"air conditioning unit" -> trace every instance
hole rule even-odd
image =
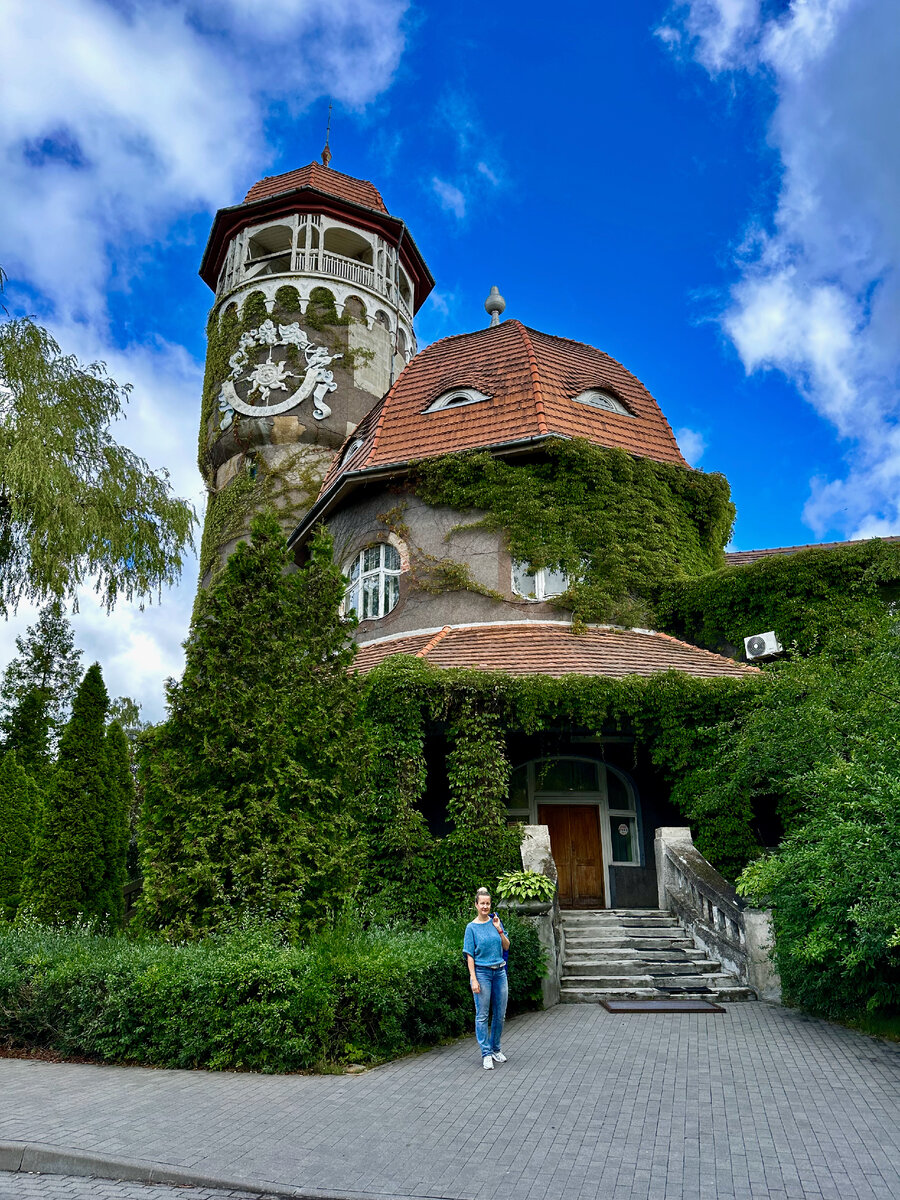
[[[744,639],[745,651],[748,660],[760,659],[774,656],[782,652],[783,648],[773,630],[764,633],[751,636]]]

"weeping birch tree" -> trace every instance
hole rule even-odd
[[[0,320],[0,614],[7,615],[23,600],[39,603],[49,599],[74,599],[80,585],[92,580],[108,612],[119,599],[146,599],[178,579],[186,549],[192,545],[193,511],[188,503],[173,496],[166,471],[153,472],[145,461],[113,439],[109,426],[122,414],[130,389],[111,380],[103,363],[81,364],[74,356],[64,354],[48,332],[27,318]]]

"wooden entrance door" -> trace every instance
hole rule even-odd
[[[603,866],[599,819],[599,808],[595,805],[547,805],[538,807],[538,823],[548,825],[552,852],[558,871],[559,902],[562,908],[604,908]]]

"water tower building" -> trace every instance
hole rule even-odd
[[[376,187],[314,162],[300,169],[255,183],[241,203],[217,212],[199,273],[216,295],[207,326],[208,348],[199,444],[199,465],[210,494],[201,550],[201,581],[207,583],[248,529],[253,513],[266,503],[276,506],[287,533],[313,502],[334,454],[417,351],[413,318],[435,283],[404,221],[390,214]]]

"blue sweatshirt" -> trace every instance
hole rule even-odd
[[[492,921],[479,922],[472,920],[465,929],[463,952],[472,956],[476,967],[488,968],[502,966],[504,962],[501,938]]]

